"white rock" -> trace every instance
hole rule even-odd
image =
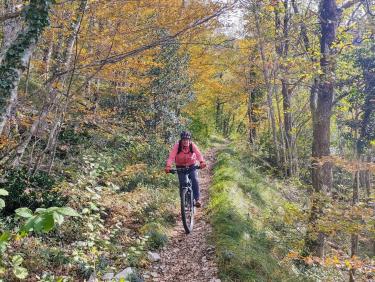
[[[94,273],[93,272],[90,276],[89,280],[86,282],[96,282],[97,281],[96,277]]]
[[[130,275],[134,273],[134,271],[131,267],[127,267],[127,268],[123,270],[117,274],[116,275],[114,278],[115,279],[122,279],[120,278],[128,279]]]
[[[154,252],[150,252],[149,250],[148,255],[148,257],[150,261],[155,262],[160,261],[161,258],[159,254]]]
[[[106,274],[102,276],[102,280],[112,280],[114,277],[114,273],[106,273]]]

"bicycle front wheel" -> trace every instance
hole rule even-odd
[[[181,193],[181,212],[183,225],[186,233],[188,234],[192,231],[194,223],[194,211],[193,194],[191,190],[189,189],[183,189]]]

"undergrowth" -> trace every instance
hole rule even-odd
[[[299,278],[292,265],[282,259],[288,254],[288,248],[285,244],[286,238],[279,237],[285,229],[284,218],[285,213],[280,210],[286,203],[272,184],[253,167],[246,155],[231,147],[227,147],[218,152],[216,164],[214,170],[213,184],[210,189],[211,197],[209,209],[211,221],[214,230],[212,238],[216,246],[220,273],[220,278],[224,281],[299,281],[307,279]],[[296,238],[298,234],[291,234]]]

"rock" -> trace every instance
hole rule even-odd
[[[114,273],[107,273],[102,276],[102,280],[112,280],[114,277]]]
[[[96,277],[94,273],[93,272],[90,276],[89,280],[87,281],[90,282],[96,282],[97,281]]]
[[[115,274],[117,275],[113,278],[117,280],[118,279],[125,278],[123,279],[128,279],[130,275],[134,273],[134,271],[131,267],[127,267],[127,268],[123,270],[117,274]]]
[[[157,277],[160,275],[158,273],[154,272],[152,272],[151,275],[153,277]]]
[[[221,282],[221,280],[219,279],[213,278],[208,282]]]
[[[160,261],[161,258],[159,254],[154,252],[149,251],[148,253],[148,257],[150,261],[155,262]]]

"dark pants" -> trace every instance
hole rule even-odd
[[[192,185],[193,194],[194,198],[196,201],[199,200],[200,195],[199,192],[199,184],[197,178],[197,173],[196,169],[191,169],[189,173],[188,172],[188,177],[191,179]],[[179,172],[178,175],[180,185],[180,189],[185,183],[186,179],[185,173]]]

